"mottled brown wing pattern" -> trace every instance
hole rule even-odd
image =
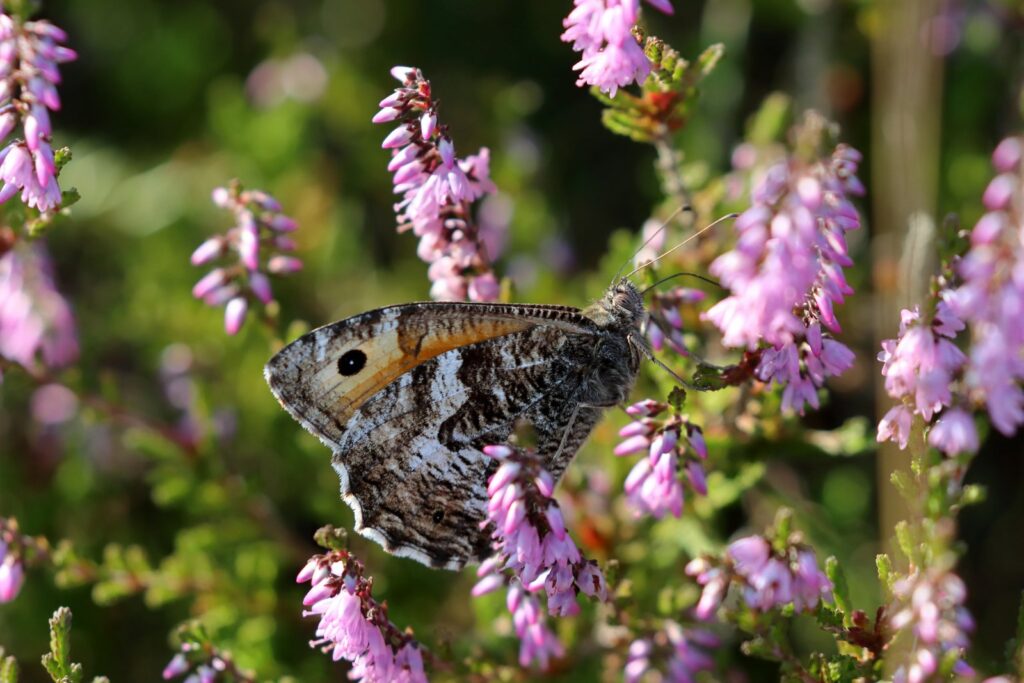
[[[478,449],[487,443],[504,441],[519,418],[532,423],[539,435],[539,452],[552,459],[565,437],[560,461],[547,463],[554,474],[559,476],[599,416],[599,410],[580,406],[572,399],[592,364],[599,329],[573,307],[458,303],[421,303],[379,309],[316,330],[287,346],[267,364],[266,373],[271,389],[287,411],[335,451],[334,464],[342,480],[342,494],[357,514],[357,530],[395,552],[435,566],[458,567],[481,554],[487,539],[479,530],[489,463]]]
[[[368,400],[351,418],[333,461],[349,503],[357,513],[357,529],[397,555],[411,557],[435,567],[460,568],[468,559],[482,559],[488,551],[488,534],[480,529],[487,505],[486,484],[498,464],[481,452],[484,445],[506,441],[519,419],[534,425],[538,439],[537,450],[554,476],[559,477],[601,414],[599,409],[578,405],[574,398],[591,366],[594,343],[590,334],[571,334],[543,327],[533,328],[449,351],[421,364]]]

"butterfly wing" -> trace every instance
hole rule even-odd
[[[266,375],[272,390],[287,411],[334,450],[333,463],[340,476],[342,495],[356,513],[356,530],[398,555],[412,557],[429,565],[456,568],[487,553],[487,535],[478,528],[485,515],[487,478],[497,465],[479,450],[486,444],[504,442],[520,419],[531,423],[538,434],[538,451],[558,477],[597,419],[600,412],[573,399],[592,367],[598,327],[576,309],[566,307],[459,303],[425,303],[383,308],[314,331],[285,348],[267,364]]]

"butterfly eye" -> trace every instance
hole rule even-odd
[[[354,349],[348,351],[340,357],[337,363],[338,372],[344,376],[351,376],[362,370],[366,363],[367,358],[364,352],[358,349]]]
[[[444,511],[438,510],[433,513],[432,518],[435,524],[439,523],[443,520],[444,516]]]

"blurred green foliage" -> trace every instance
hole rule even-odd
[[[31,380],[6,372],[0,394],[0,515],[16,517],[26,533],[46,535],[66,568],[51,581],[44,570],[32,571],[18,600],[0,607],[0,643],[20,660],[21,681],[46,680],[34,660],[47,649],[46,615],[65,604],[75,612],[75,658],[118,681],[152,680],[173,653],[168,634],[192,616],[242,665],[268,678],[340,679],[338,667],[308,648],[315,622],[301,619],[302,588],[292,578],[315,548],[312,532],[324,523],[352,527],[326,450],[279,409],[262,380],[272,338],[252,320],[236,339],[223,335],[221,313],[192,299],[189,289],[202,272],[188,265],[188,255],[204,238],[230,225],[209,200],[209,190],[233,177],[273,193],[298,220],[303,273],[274,284],[284,317],[318,325],[380,305],[426,298],[428,284],[411,235],[396,235],[382,130],[370,123],[377,102],[395,86],[387,72],[394,63],[416,64],[431,79],[460,154],[490,146],[494,179],[503,193],[495,210],[510,213],[509,247],[498,269],[511,275],[516,300],[581,305],[598,296],[635,247],[635,234],[661,196],[654,150],[603,129],[600,103],[573,85],[574,53],[557,38],[570,1],[468,3],[449,0],[166,1],[49,0],[43,14],[67,30],[80,59],[66,67],[54,142],[74,150],[60,180],[82,197],[49,235],[61,287],[73,301],[81,336],[82,360],[61,379],[89,397],[73,422],[50,428],[30,421]],[[876,529],[872,412],[875,375],[869,249],[863,233],[851,282],[861,290],[841,311],[848,343],[859,353],[857,365],[834,385],[832,402],[805,420],[811,439],[781,421],[745,444],[709,435],[716,468],[709,479],[710,494],[682,518],[613,529],[610,513],[577,535],[585,551],[630,578],[624,597],[652,616],[670,616],[696,599],[696,587],[684,581],[678,559],[714,549],[745,523],[760,530],[785,502],[821,556],[838,557],[853,604],[878,603],[874,559],[890,529]],[[770,144],[793,113],[814,106],[841,124],[843,140],[868,152],[872,139],[871,58],[878,8],[872,0],[680,0],[674,18],[648,12],[649,29],[688,57],[717,42],[726,51],[673,138],[683,178],[700,187],[727,169],[731,150],[743,138]],[[953,8],[960,35],[946,62],[938,213],[957,211],[966,226],[979,215],[978,198],[989,178],[988,153],[1001,135],[1020,128],[1021,15],[1011,4],[966,2]],[[355,536],[351,547],[366,563],[395,624],[411,626],[428,646],[445,656],[513,664],[515,641],[501,595],[471,601],[472,572],[452,575],[389,556]],[[976,480],[989,486],[989,499],[965,513],[963,535],[973,549],[964,563],[982,661],[995,661],[1015,627],[1024,558],[1004,550],[1016,546],[1024,511],[1022,445],[995,437],[977,460]],[[594,493],[594,477],[618,487],[629,465],[608,455],[623,417],[611,414],[581,453],[564,486],[567,501],[595,495],[607,505],[622,503]],[[184,415],[166,389],[171,365],[186,376],[194,442],[175,437]],[[617,661],[582,656],[552,678],[593,681]],[[733,389],[696,398],[704,410],[724,410],[738,398]],[[794,636],[801,649],[819,646],[821,635],[809,621],[796,623]],[[773,668],[753,662],[751,677],[775,676]],[[600,541],[612,535],[620,541],[613,559]],[[640,393],[670,382],[646,378]],[[586,606],[581,620],[595,619],[597,607]],[[471,650],[459,637],[476,634]]]

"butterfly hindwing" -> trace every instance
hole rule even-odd
[[[396,554],[413,557],[432,566],[460,567],[469,559],[478,559],[487,547],[487,536],[478,527],[485,513],[487,477],[496,465],[479,451],[485,444],[505,442],[519,419],[531,423],[538,435],[538,451],[555,477],[559,476],[598,418],[599,410],[573,402],[592,365],[598,328],[576,309],[561,307],[451,303],[401,305],[374,311],[316,330],[283,349],[267,366],[268,381],[284,407],[335,451],[333,461],[342,481],[342,495],[356,513],[356,529]]]

